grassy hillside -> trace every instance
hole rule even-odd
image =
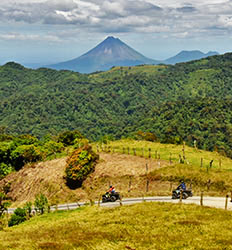
[[[185,146],[185,160],[183,164],[179,163],[179,155],[183,158],[183,145],[163,144],[143,141],[125,140],[121,140],[108,143],[109,144],[103,146],[104,152],[99,152],[100,159],[94,171],[84,182],[81,188],[71,189],[66,185],[65,174],[66,157],[38,163],[29,164],[19,171],[10,174],[0,181],[0,190],[9,184],[10,188],[7,195],[12,199],[12,206],[21,205],[28,201],[33,201],[36,195],[42,193],[47,196],[51,204],[82,201],[98,200],[103,193],[107,191],[109,184],[113,184],[123,197],[136,197],[162,195],[171,195],[171,191],[176,187],[181,179],[184,179],[188,187],[192,186],[194,195],[199,195],[203,190],[206,195],[224,196],[232,191],[232,160],[222,156],[216,152],[210,152],[196,149],[192,147]],[[93,144],[93,148],[97,152],[97,144]],[[148,158],[149,154],[149,147],[151,150],[151,158]],[[133,149],[137,149],[135,157]],[[210,168],[210,162],[213,160],[212,166]],[[98,150],[102,151],[101,147],[98,146]],[[128,147],[130,154],[128,156]]]
[[[226,211],[192,205],[181,205],[154,203],[144,203],[136,205],[119,207],[114,209],[105,209],[94,207],[89,207],[75,211],[57,212],[33,218],[31,220],[13,228],[6,229],[0,233],[0,249],[7,249],[24,250],[39,249],[61,250],[68,249],[110,249],[114,250],[129,249],[166,249],[231,249],[232,226],[231,225],[232,213]]]
[[[211,57],[196,61],[169,66],[160,65],[156,66],[116,67],[106,72],[86,75],[68,71],[58,71],[47,69],[30,70],[12,62],[0,67],[0,126],[5,127],[7,131],[14,133],[29,133],[40,136],[50,133],[54,134],[65,129],[78,129],[90,139],[96,140],[107,134],[118,139],[124,136],[134,136],[135,132],[139,130],[153,132],[161,142],[178,143],[184,140],[189,145],[193,145],[193,141],[196,140],[199,148],[210,150],[217,150],[232,157],[232,143],[231,139],[232,133],[231,123],[232,117],[232,88],[231,84],[232,78],[232,71],[231,66],[232,54],[228,53],[224,55]]]

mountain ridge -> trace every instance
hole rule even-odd
[[[183,50],[174,56],[169,58],[164,61],[165,64],[174,64],[179,63],[192,61],[193,60],[197,60],[211,56],[218,55],[219,55],[219,53],[215,51],[210,51],[207,53],[203,53],[202,51],[198,50],[194,50],[186,51],[188,50]]]

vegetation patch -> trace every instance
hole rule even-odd
[[[80,187],[85,179],[87,178],[90,173],[94,172],[97,161],[100,157],[92,150],[91,146],[87,145],[85,146],[80,148],[74,151],[73,152],[69,158],[67,159],[67,163],[65,171],[66,175],[67,184],[72,188]]]

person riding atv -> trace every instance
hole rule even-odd
[[[186,186],[183,180],[182,180],[180,184],[176,189],[177,190],[173,190],[172,195],[172,199],[179,199],[181,194],[182,191],[182,199],[187,199],[188,197],[192,197],[193,195],[191,190],[187,190],[186,187]]]
[[[102,196],[102,200],[103,204],[105,202],[113,202],[117,200],[120,200],[120,194],[117,192],[116,192],[114,187],[110,185],[109,190],[103,195]]]

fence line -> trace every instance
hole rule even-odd
[[[128,147],[100,145],[96,145],[96,150],[99,154],[99,152],[114,153],[119,153],[136,156],[141,156],[139,157],[151,159],[152,158],[157,160],[161,160],[161,154],[158,149],[154,150],[150,149],[152,148],[140,147],[131,147],[133,148]],[[191,164],[191,163],[187,157],[186,154],[185,148],[185,144],[183,144],[182,152],[175,154],[171,152],[167,152],[165,157],[162,157],[163,160],[169,161],[169,164],[178,163],[185,164],[183,163]],[[222,159],[220,158],[215,161],[214,159],[208,160],[208,163],[202,156],[199,160],[199,165],[201,169],[205,169],[207,173],[213,168],[218,168],[220,171],[222,168]]]

